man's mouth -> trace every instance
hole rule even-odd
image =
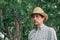
[[[37,24],[39,22],[35,21],[34,20],[34,24]]]

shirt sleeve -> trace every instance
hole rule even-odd
[[[31,40],[31,36],[33,31],[30,31],[30,32],[28,36],[28,40]]]
[[[51,32],[52,30],[51,35],[51,40],[57,40],[56,32],[52,27],[52,29]]]
[[[33,38],[31,37],[35,31],[34,29],[32,30],[31,30],[28,36],[28,40],[31,40]]]

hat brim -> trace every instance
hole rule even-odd
[[[32,17],[34,15],[42,15],[45,19],[46,21],[48,19],[48,15],[45,13],[31,13],[30,17],[31,16]]]

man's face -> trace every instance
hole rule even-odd
[[[40,14],[36,14],[32,16],[33,23],[38,26],[39,25],[41,25],[43,23],[44,19],[45,18],[39,15]]]

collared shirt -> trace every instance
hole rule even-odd
[[[57,40],[56,33],[54,29],[46,26],[44,25],[41,26],[41,27],[36,30],[36,29],[31,30],[30,34],[29,32],[28,40]]]

